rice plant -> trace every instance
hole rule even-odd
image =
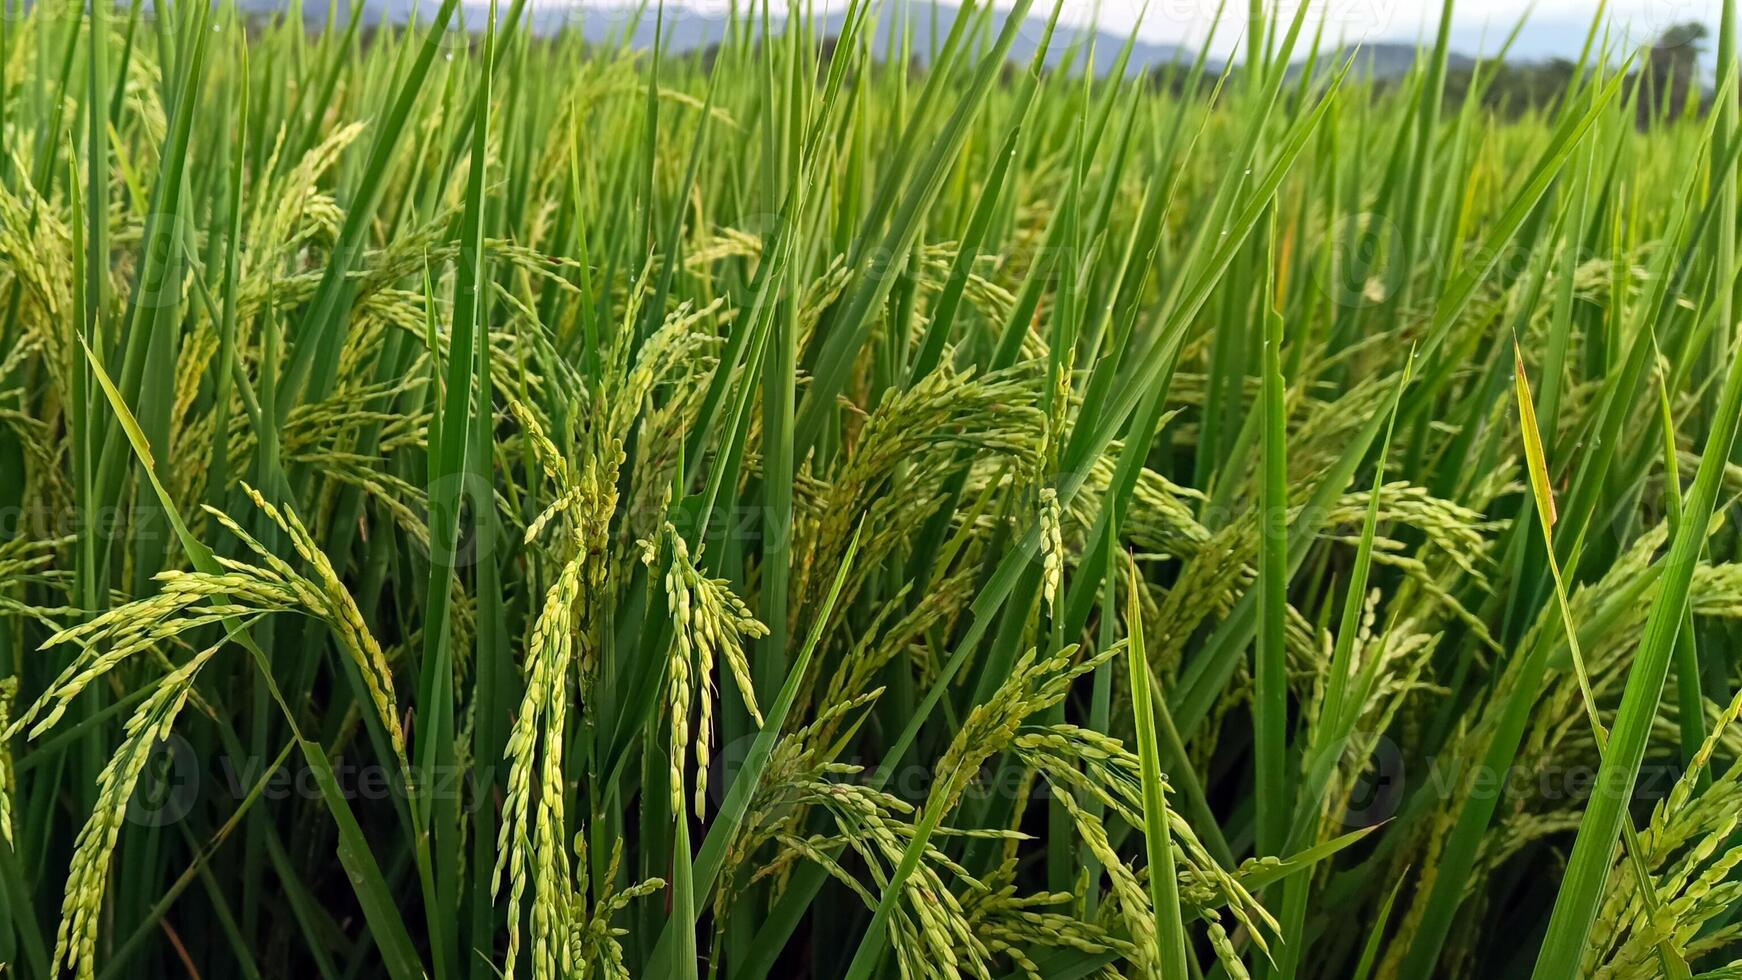
[[[674,9],[568,12],[612,19],[617,43],[590,43],[526,0],[427,3],[412,23],[366,19],[364,5],[249,13],[230,3],[4,3],[0,17],[0,967],[8,977],[653,978],[1742,977],[1742,489],[1737,70],[1733,4],[1718,25],[1713,84],[1679,92],[1598,13],[1563,90],[1543,104],[1506,101],[1506,46],[1459,75],[1442,25],[1401,80],[1381,80],[1304,4],[1227,13],[1193,59],[1146,74],[1046,6],[735,6],[717,46],[682,48]]]

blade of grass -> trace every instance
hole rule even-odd
[[[484,308],[487,281],[484,250],[485,192],[492,100],[491,81],[495,57],[497,6],[492,0],[484,35],[481,73],[472,108],[471,153],[460,231],[460,257],[438,442],[431,448],[428,486],[431,559],[425,604],[426,622],[417,709],[413,804],[418,824],[428,833],[434,856],[436,906],[428,910],[433,964],[437,980],[455,975],[458,940],[450,928],[457,923],[462,839],[457,798],[446,775],[455,771],[454,675],[449,608],[457,577],[461,507],[468,479],[478,469],[468,463],[473,431],[472,411],[487,363],[478,353],[489,344]],[[492,407],[478,403],[479,413],[488,415]]]
[[[1290,807],[1288,796],[1288,697],[1285,641],[1288,577],[1288,495],[1286,461],[1286,412],[1281,350],[1283,339],[1282,316],[1269,305],[1274,289],[1266,288],[1262,366],[1262,431],[1260,512],[1259,619],[1253,708],[1256,822],[1256,851],[1261,856],[1280,854],[1285,844]]]
[[[1387,896],[1371,926],[1355,971],[1351,976],[1351,980],[1369,980],[1376,964],[1382,940],[1399,892],[1407,874],[1400,874]]]
[[[1128,560],[1127,630],[1128,640],[1127,656],[1142,788],[1144,832],[1149,872],[1149,889],[1161,958],[1157,965],[1162,976],[1188,977],[1188,946],[1181,910],[1167,803],[1164,796],[1146,650],[1144,644],[1141,606],[1138,597],[1141,586],[1134,561]],[[1192,964],[1191,973],[1197,973],[1196,964]]]
[[[1555,553],[1553,530],[1556,518],[1552,487],[1527,376],[1522,350],[1514,339],[1515,390],[1532,494],[1554,584],[1554,592],[1586,714],[1600,753],[1608,748],[1608,737],[1597,710],[1561,571]],[[1629,862],[1638,883],[1638,895],[1648,921],[1658,921],[1661,907],[1656,884],[1651,878],[1645,855],[1630,816],[1623,816],[1622,831]],[[1669,936],[1662,936],[1656,945],[1665,974],[1673,980],[1685,980],[1691,975],[1687,964]]]

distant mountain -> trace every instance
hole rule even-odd
[[[656,29],[654,9],[621,5],[569,4],[547,1],[528,5],[527,16],[535,33],[549,35],[576,29],[589,41],[602,44],[627,42],[632,48],[652,48]],[[1097,75],[1110,72],[1128,37],[1114,32],[1060,23],[1048,50],[1046,63],[1055,68],[1069,59],[1077,69],[1092,61]],[[729,23],[725,13],[668,5],[662,23],[664,46],[669,52],[691,51],[721,42]],[[943,41],[958,11],[955,5],[908,0],[910,54],[922,64]],[[1412,43],[1380,42],[1362,45],[1353,74],[1387,80],[1404,75],[1424,51]],[[1172,64],[1190,64],[1196,49],[1139,39],[1133,44],[1127,74],[1138,74]],[[365,23],[404,22],[415,14],[426,19],[440,0],[363,0]],[[873,50],[879,58],[893,58],[899,43],[899,7],[891,0],[882,7]],[[1009,58],[1018,64],[1030,62],[1044,33],[1045,19],[1031,16],[1014,41]],[[488,10],[485,0],[462,0],[461,17],[468,25],[479,25]],[[816,30],[823,36],[838,35],[844,22],[844,11],[820,17]],[[326,17],[326,3],[304,0],[305,15],[314,21]],[[283,9],[283,0],[243,0],[245,5],[261,11]],[[1469,68],[1475,59],[1454,52],[1449,59],[1451,68]],[[773,17],[770,24],[778,29],[784,21]],[[1224,63],[1213,58],[1212,72]]]
[[[579,30],[587,40],[597,43],[620,43],[626,38],[632,48],[652,48],[657,24],[653,7],[638,8],[627,5],[564,4],[548,2],[527,5],[527,16],[536,34],[550,35],[566,30]],[[1048,50],[1047,64],[1057,67],[1069,56],[1078,67],[1089,61],[1091,49],[1098,74],[1109,72],[1126,40],[1125,36],[1060,23]],[[667,5],[662,26],[665,49],[678,52],[703,48],[722,41],[729,22],[725,13]],[[911,0],[909,8],[911,54],[922,62],[943,42],[959,9],[955,5]],[[440,0],[363,0],[365,23],[404,22],[415,14],[425,20],[436,9]],[[1193,58],[1195,52],[1175,45],[1139,40],[1134,43],[1128,70],[1132,73]],[[886,2],[880,12],[874,51],[879,58],[892,58],[899,43],[897,5]],[[1009,59],[1023,64],[1032,59],[1044,31],[1045,19],[1031,17],[1013,43]],[[844,10],[821,17],[816,28],[822,36],[838,35],[845,21]],[[486,16],[487,2],[462,0],[462,17],[474,26]],[[326,17],[326,3],[304,0],[305,17],[318,21]],[[244,5],[261,11],[283,8],[282,0],[243,0]],[[785,18],[774,17],[770,24],[778,30]]]
[[[1403,76],[1413,67],[1418,58],[1427,57],[1431,54],[1431,49],[1425,50],[1414,44],[1394,42],[1369,42],[1361,46],[1355,53],[1355,60],[1351,70],[1351,76],[1358,78],[1370,76],[1379,79],[1393,79]],[[1450,69],[1457,70],[1469,69],[1477,63],[1474,58],[1455,52],[1448,52],[1447,64]]]

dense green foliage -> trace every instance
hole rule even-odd
[[[0,31],[0,950],[6,976],[157,977],[1123,977],[1738,976],[1742,725],[1738,424],[1736,110],[1641,104],[1632,52],[1605,49],[1599,24],[1553,108],[1498,114],[1480,97],[1449,101],[1445,30],[1403,85],[1370,88],[1307,19],[1254,6],[1230,31],[1265,40],[1227,69],[1181,66],[1180,91],[1005,63],[1020,31],[1047,49],[1049,9],[965,10],[918,73],[880,66],[872,39],[909,37],[899,10],[855,5],[830,46],[784,11],[755,10],[709,55],[599,48],[529,31],[522,4],[461,15],[445,0],[428,28],[244,23],[227,4],[6,5]],[[1720,92],[1736,91],[1730,14],[1717,33]]]

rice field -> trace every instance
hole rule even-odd
[[[1197,58],[1143,76],[1042,6],[917,8],[850,0],[826,44],[814,8],[738,8],[712,49],[642,49],[539,28],[524,0],[427,2],[417,25],[201,3],[4,3],[0,35],[0,973],[23,978],[1048,978],[1742,977],[1742,362],[1738,346],[1738,87],[1733,4],[1716,27],[1713,96],[1640,84],[1650,65],[1597,15],[1565,89],[1543,104],[1495,106],[1496,59],[1453,79],[1449,16],[1402,80],[1376,80],[1309,5],[1227,10]]]

